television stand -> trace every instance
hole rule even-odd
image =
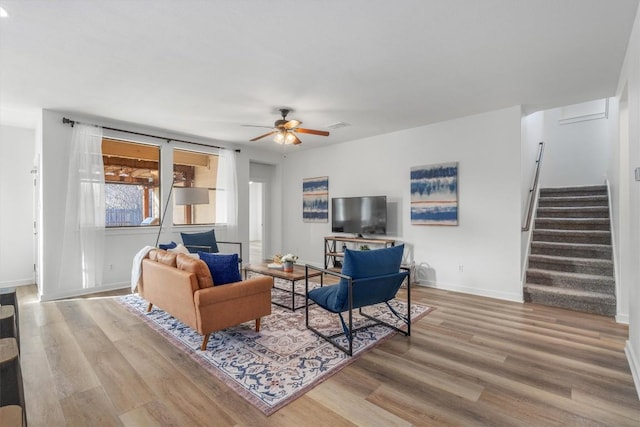
[[[341,266],[341,260],[344,256],[344,252],[342,246],[344,246],[348,243],[353,243],[357,245],[372,245],[381,246],[385,248],[395,246],[395,240],[391,239],[383,239],[363,238],[361,234],[356,237],[328,236],[324,238],[324,268],[326,269],[331,268],[340,270]],[[342,243],[339,248],[338,243]]]

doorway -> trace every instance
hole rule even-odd
[[[249,262],[252,264],[261,263],[264,259],[264,183],[260,182],[250,181],[250,223],[249,230],[250,252],[250,257]]]
[[[249,175],[250,183],[249,212],[250,210],[249,233],[249,240],[250,244],[249,263],[260,263],[272,256],[274,252],[272,247],[274,238],[273,234],[273,220],[272,205],[275,192],[273,187],[275,174],[275,166],[270,164],[261,163],[252,161],[250,164],[250,171]]]

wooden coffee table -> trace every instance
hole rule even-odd
[[[295,294],[305,297],[307,295],[295,292],[295,282],[301,280],[305,280],[305,266],[294,264],[293,272],[285,272],[282,270],[268,268],[267,262],[259,264],[250,264],[245,267],[245,272],[252,272],[268,276],[275,278],[279,278],[291,282],[291,290],[276,287],[274,281],[274,287],[280,290],[287,292],[291,294],[291,305],[289,306],[278,303],[280,302],[272,301],[273,305],[274,304],[294,311],[305,307],[305,305],[295,307]],[[310,269],[308,277],[320,277],[320,285],[323,286],[323,274],[319,271]]]

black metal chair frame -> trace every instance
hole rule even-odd
[[[353,329],[353,285],[360,281],[365,281],[372,278],[356,279],[338,272],[313,266],[307,264],[305,267],[305,323],[307,328],[350,356],[353,356],[353,337],[355,332],[380,324],[391,328],[401,333],[406,336],[410,336],[411,332],[411,272],[409,267],[400,267],[400,269],[406,271],[407,289],[407,311],[406,316],[397,312],[389,303],[389,300],[384,301],[387,306],[394,315],[405,323],[407,327],[406,331],[380,319],[374,317],[363,312],[362,307],[358,307],[358,313],[362,316],[375,322]],[[345,322],[342,313],[337,313],[340,319],[342,325],[343,331],[330,335],[326,335],[310,325],[309,320],[308,274],[309,269],[316,270],[329,275],[344,279],[348,281],[348,300],[349,304],[348,313],[348,326]],[[346,335],[349,345],[346,347],[336,342],[335,338],[342,336]]]

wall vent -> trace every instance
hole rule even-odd
[[[351,125],[349,123],[341,122],[337,122],[329,125],[327,125],[327,128],[332,129],[337,129],[349,126]]]

